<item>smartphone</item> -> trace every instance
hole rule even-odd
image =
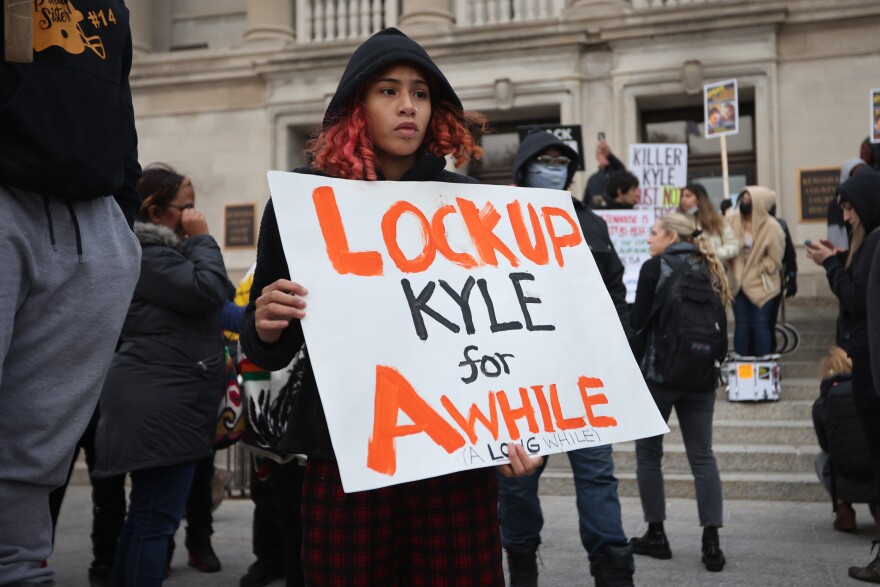
[[[805,246],[810,247],[813,245],[812,241],[809,239],[808,239],[804,241]]]
[[[597,141],[598,141],[602,142],[606,140],[606,137],[605,132],[601,131],[597,133]]]

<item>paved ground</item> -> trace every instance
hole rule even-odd
[[[847,566],[868,562],[870,542],[878,536],[865,505],[856,508],[861,532],[855,536],[832,531],[830,507],[827,503],[792,503],[738,500],[725,502],[725,527],[722,531],[722,545],[729,564],[721,574],[707,573],[700,562],[700,537],[694,501],[686,499],[671,499],[669,503],[667,529],[674,558],[665,562],[637,556],[636,584],[641,586],[676,587],[705,586],[814,586],[863,585],[847,576]],[[252,560],[250,538],[252,504],[249,500],[227,499],[215,513],[214,547],[224,566],[220,573],[208,575],[187,567],[183,549],[177,548],[172,574],[166,584],[170,587],[238,586],[238,580]],[[546,520],[543,534],[541,587],[593,585],[579,541],[573,497],[542,497]],[[59,524],[56,550],[50,561],[58,573],[58,587],[88,587],[86,570],[91,559],[89,534],[91,511],[88,486],[74,486],[69,488]],[[624,528],[633,535],[644,532],[639,501],[633,498],[623,498]],[[178,536],[177,545],[183,545],[183,536]]]

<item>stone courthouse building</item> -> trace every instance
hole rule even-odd
[[[592,154],[597,133],[604,132],[614,152],[625,161],[628,145],[640,142],[672,142],[689,144],[689,178],[705,181],[716,200],[721,197],[719,140],[703,140],[702,84],[734,78],[739,84],[740,132],[728,140],[731,187],[757,182],[777,190],[780,215],[789,221],[795,243],[824,236],[824,218],[817,218],[816,194],[809,187],[857,154],[869,130],[869,92],[880,87],[880,0],[128,0],[136,53],[131,79],[143,164],[164,160],[192,176],[211,229],[221,242],[231,275],[238,278],[256,258],[254,233],[268,193],[265,171],[302,165],[304,142],[319,122],[350,54],[364,38],[386,26],[397,26],[420,42],[444,71],[466,107],[488,115],[495,131],[482,139],[487,156],[467,171],[485,182],[508,183],[519,127],[532,124],[580,125],[587,154],[585,172],[579,172],[572,190],[580,196],[588,175],[597,169]],[[801,255],[801,292],[806,295],[829,295],[823,276]]]

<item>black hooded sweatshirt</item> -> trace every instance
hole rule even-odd
[[[591,210],[588,202],[582,203],[573,197],[572,199],[581,229],[617,311],[620,320],[628,339],[632,339],[629,306],[626,301],[626,288],[623,282],[624,267],[612,243],[606,222]],[[555,148],[570,159],[566,188],[569,186],[576,171],[579,158],[575,151],[551,133],[543,130],[537,130],[527,134],[521,143],[515,157],[513,173],[515,184],[520,187],[529,187],[526,182],[526,165],[548,148]]]
[[[256,365],[266,370],[278,370],[287,366],[305,342],[300,320],[292,320],[275,343],[268,344],[259,339],[255,326],[255,302],[264,288],[279,279],[291,279],[271,198],[263,214],[258,242],[257,261],[249,302],[242,326],[240,342],[247,357]],[[324,117],[324,125],[330,123],[343,109],[345,104],[361,84],[386,67],[399,62],[413,63],[432,78],[432,102],[444,101],[459,107],[461,103],[454,91],[422,47],[396,29],[387,29],[366,40],[353,54]],[[304,454],[311,458],[336,460],[326,419],[311,364],[307,363],[305,370],[302,390],[293,399],[291,419],[281,449],[285,452]],[[426,153],[419,158],[414,166],[403,175],[399,181],[435,181],[451,183],[477,183],[473,178],[445,171],[445,159]],[[294,169],[295,173],[326,175],[310,167]]]
[[[137,139],[128,78],[132,57],[128,10],[121,0],[78,0],[64,3],[36,0],[32,3],[34,21],[33,62],[25,64],[5,62],[4,47],[0,43],[0,183],[43,195],[59,197],[66,200],[87,200],[113,195],[131,225],[142,200],[135,187],[141,172],[137,159]],[[0,9],[0,31],[4,25],[3,13]]]
[[[866,238],[856,252],[849,268],[845,268],[845,262],[833,255],[823,262],[831,289],[840,301],[840,312],[838,328],[838,344],[852,357],[866,357],[869,353],[868,330],[868,303],[869,275],[877,246],[880,241],[880,231],[874,230],[880,226],[880,173],[861,173],[850,178],[838,188],[838,192],[843,200],[849,202],[858,216],[867,233]],[[873,297],[871,302],[876,304],[877,297]]]

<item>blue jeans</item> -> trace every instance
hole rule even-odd
[[[741,356],[763,356],[770,353],[773,334],[770,328],[770,316],[776,305],[770,302],[759,308],[748,299],[742,291],[735,296],[733,303],[733,310],[735,319],[734,342],[734,351]]]
[[[177,465],[139,470],[131,474],[132,483],[128,515],[119,538],[117,549],[113,584],[117,587],[158,587],[162,584],[167,563],[169,541],[179,527],[197,462],[193,461]]]
[[[606,546],[626,544],[627,540],[622,525],[620,504],[617,491],[618,482],[614,475],[611,445],[599,446],[567,452],[574,476],[581,542],[591,559]],[[538,496],[539,480],[549,457],[545,457],[545,463],[531,476],[515,478],[499,477],[499,510],[502,544],[504,548],[540,542],[540,534],[543,524],[543,517]]]

